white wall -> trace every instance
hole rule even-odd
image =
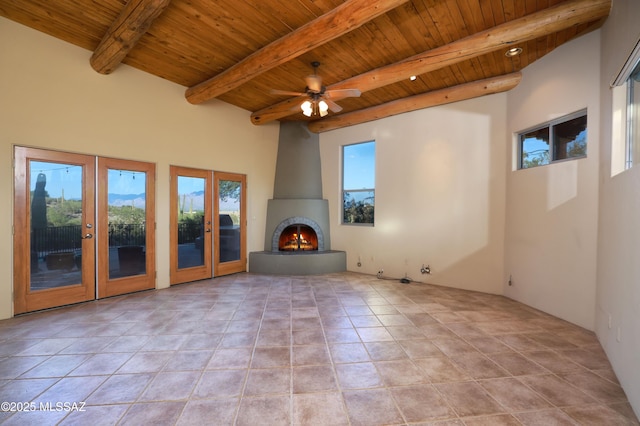
[[[591,330],[594,326],[598,195],[599,123],[599,32],[593,32],[560,47],[524,70],[521,84],[508,93],[507,160],[507,195],[505,255],[505,283],[512,277],[512,286],[505,285],[504,295]],[[587,157],[524,170],[517,170],[515,159],[517,152],[513,134],[531,127],[585,108],[588,112]]]
[[[617,74],[640,37],[640,2],[633,0],[618,0],[613,2],[613,7],[609,17],[602,29],[600,90],[602,102],[601,119],[602,124],[601,135],[602,139],[600,168],[601,176],[597,286],[596,332],[636,414],[640,414],[640,316],[640,164],[611,178],[611,153],[616,147],[611,138],[612,108],[612,93],[609,84]]]
[[[218,101],[196,106],[189,104],[184,97],[185,88],[124,65],[108,76],[98,74],[89,65],[90,52],[58,40],[0,17],[0,157],[0,241],[0,319],[12,316],[12,253],[13,177],[12,166],[13,146],[18,145],[154,162],[157,170],[157,288],[169,286],[169,164],[248,174],[248,251],[263,249],[267,199],[272,197],[278,134],[278,123],[259,127],[252,125],[248,112]]]
[[[498,94],[444,106],[417,111],[321,134],[320,141],[322,162],[323,190],[331,209],[331,240],[333,249],[347,251],[347,270],[372,274],[383,268],[385,276],[400,278],[406,275],[415,280],[453,287],[495,293],[502,293],[504,225],[505,150],[503,145],[506,114],[506,94]],[[376,140],[376,189],[375,226],[340,225],[341,185],[341,145]],[[430,264],[432,275],[421,275],[420,269],[423,264]]]

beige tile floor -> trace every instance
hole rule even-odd
[[[278,277],[242,274],[77,305],[0,321],[0,401],[16,403],[8,408],[36,408],[36,412],[0,412],[0,423],[11,425],[106,425],[110,424],[201,425],[398,425],[403,424],[474,425],[639,425],[594,333],[502,297],[414,283],[404,284],[351,273],[307,277]]]

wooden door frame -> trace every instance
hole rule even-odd
[[[118,159],[102,157],[98,157],[98,212],[102,212],[98,217],[98,298],[102,298],[156,288],[155,237],[156,226],[155,213],[155,184],[156,172],[154,163]],[[145,187],[145,251],[145,273],[137,275],[111,279],[109,273],[108,188],[108,169],[133,171],[146,174]]]
[[[82,215],[83,233],[88,232],[93,234],[94,228],[88,228],[87,223],[95,225],[95,201],[94,197],[95,173],[95,156],[54,151],[42,149],[14,146],[14,217],[13,260],[14,314],[18,314],[95,299],[95,239],[82,239],[82,283],[58,288],[31,291],[31,278],[30,265],[31,261],[30,244],[30,223],[31,211],[30,180],[28,166],[31,160],[48,161],[82,166],[82,192],[83,208]]]
[[[205,179],[204,202],[205,206],[204,217],[205,227],[210,230],[212,229],[212,209],[213,204],[212,200],[213,194],[212,188],[213,182],[213,172],[208,170],[170,165],[170,176],[171,180],[170,187],[170,285],[185,283],[212,277],[212,232],[204,232],[203,237],[204,265],[188,268],[178,268],[178,211],[176,207],[178,200],[178,176],[194,177]]]
[[[213,178],[214,191],[214,217],[219,218],[219,180],[225,180],[238,181],[241,183],[240,206],[240,260],[220,263],[220,252],[219,248],[220,236],[220,227],[219,220],[214,220],[214,239],[216,246],[214,258],[214,277],[247,271],[247,254],[246,241],[247,227],[246,202],[247,180],[245,174],[213,171],[214,179]]]

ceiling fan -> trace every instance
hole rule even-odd
[[[342,107],[333,100],[341,99],[349,97],[359,97],[362,92],[358,89],[341,89],[327,90],[322,83],[322,79],[317,73],[317,69],[320,65],[319,61],[310,62],[314,72],[305,78],[306,86],[304,92],[296,92],[272,89],[271,94],[295,96],[305,96],[308,98],[298,107],[297,105],[294,109],[300,108],[305,116],[309,117],[318,115],[321,117],[327,116],[329,110],[336,113],[342,111]]]

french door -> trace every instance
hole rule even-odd
[[[176,166],[170,166],[170,173],[171,184],[170,189],[170,202],[171,206],[170,215],[170,284],[176,284],[210,278],[212,274],[212,232],[213,228],[212,219],[212,176],[210,171]]]
[[[100,157],[98,161],[98,255],[99,262],[98,275],[98,298],[106,297],[155,288],[155,165],[151,163]]]
[[[214,269],[215,276],[219,276],[246,271],[246,199],[246,176],[241,174],[214,172],[214,188],[215,192],[214,203],[215,214],[218,218],[214,236],[215,240]]]
[[[15,162],[14,179],[14,310],[16,314],[95,299],[95,246],[94,242],[95,220],[95,203],[93,187],[95,180],[95,157],[16,147],[14,157]]]
[[[97,167],[95,156],[65,153],[31,148],[15,147],[14,194],[14,310],[16,314],[65,305],[155,287],[155,232],[154,193],[155,170],[153,164],[99,158]],[[100,184],[96,186],[96,168]],[[96,210],[96,188],[99,202]],[[120,258],[119,247],[125,247]]]
[[[246,214],[245,210],[246,190],[246,175],[217,172],[176,166],[171,166],[170,210],[170,241],[171,285],[188,282],[234,273],[246,271]]]

